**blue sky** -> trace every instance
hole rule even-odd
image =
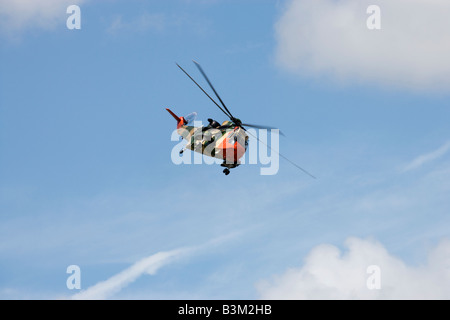
[[[382,29],[367,34],[365,6],[348,20],[339,20],[339,13],[328,16],[330,6],[343,14],[357,10],[346,1],[339,4],[326,0],[312,4],[308,1],[77,1],[41,1],[41,7],[32,1],[20,0],[15,5],[0,0],[0,71],[0,298],[71,298],[76,292],[66,287],[66,267],[75,264],[81,267],[83,291],[114,276],[149,256],[189,247],[173,260],[161,260],[151,276],[145,267],[114,290],[106,288],[101,298],[144,298],[152,299],[207,298],[236,299],[277,297],[315,297],[310,285],[286,289],[278,281],[290,269],[304,272],[313,251],[326,243],[346,252],[360,253],[345,240],[352,237],[362,243],[381,247],[411,270],[420,266],[432,269],[440,263],[427,257],[438,248],[447,259],[450,224],[449,104],[450,80],[446,47],[438,45],[450,39],[447,19],[438,19],[444,2],[431,6],[419,1],[415,9],[437,14],[436,23],[428,31],[425,17],[422,21],[429,50],[422,52],[410,38],[407,18],[391,19],[402,10],[381,0]],[[258,165],[243,165],[225,177],[218,165],[174,165],[169,157],[176,142],[169,140],[176,123],[164,109],[168,107],[181,116],[196,111],[203,122],[210,117],[223,121],[225,117],[175,65],[177,61],[201,83],[205,84],[191,60],[200,62],[231,111],[245,122],[279,126],[287,137],[280,140],[280,151],[318,177],[315,181],[280,158],[280,170],[275,176],[261,176]],[[66,29],[66,6],[77,2],[81,9],[81,30]],[[329,40],[352,31],[363,47],[375,42],[372,54],[356,53],[349,36],[339,41]],[[435,276],[430,282],[430,288],[449,278],[448,270]],[[391,44],[393,31],[404,35],[398,47]],[[406,281],[395,285],[401,296],[408,286]],[[385,258],[383,270],[389,273],[391,260]],[[422,54],[404,56],[403,48]],[[448,291],[438,297],[449,298]]]

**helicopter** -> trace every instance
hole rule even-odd
[[[194,63],[212,90],[219,101],[220,105],[177,63],[176,64],[201,90],[229,119],[222,122],[221,124],[215,120],[209,118],[207,126],[196,127],[190,125],[198,115],[194,112],[185,117],[180,117],[167,107],[166,109],[177,122],[177,132],[187,143],[185,147],[180,151],[180,155],[187,149],[192,151],[201,153],[207,156],[217,158],[223,160],[221,166],[225,168],[222,172],[226,175],[230,174],[230,169],[237,168],[240,164],[240,160],[244,155],[248,147],[248,143],[249,137],[247,133],[246,127],[261,129],[277,129],[276,127],[244,123],[238,118],[234,117],[217,92],[199,63],[193,60]],[[314,176],[284,156],[278,153],[282,157],[302,171],[314,178]],[[251,135],[259,141],[258,137]],[[279,131],[280,134],[284,136],[283,132]]]

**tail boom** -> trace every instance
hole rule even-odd
[[[171,109],[166,108],[166,109],[172,116],[177,122],[177,129],[178,129],[182,126],[187,123],[185,119],[183,117],[179,117],[170,110]]]

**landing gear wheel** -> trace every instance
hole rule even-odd
[[[225,168],[223,171],[224,174],[227,175],[231,172],[230,171],[228,168]]]

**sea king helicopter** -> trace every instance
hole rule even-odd
[[[220,123],[210,118],[208,120],[209,125],[198,127],[188,125],[195,120],[197,114],[194,112],[185,117],[179,117],[167,107],[166,109],[177,122],[177,133],[188,143],[180,152],[181,155],[186,149],[201,153],[207,156],[221,159],[224,162],[220,165],[226,168],[222,171],[226,175],[230,174],[230,169],[235,168],[240,165],[240,160],[244,155],[247,149],[249,136],[248,137],[246,127],[261,129],[277,129],[274,127],[244,123],[238,118],[234,117],[217,92],[199,63],[193,61],[205,79],[219,101],[220,105],[177,63],[176,65],[198,86],[201,90],[229,119]],[[284,156],[278,153],[282,157],[296,167],[312,177],[315,178],[314,176]],[[251,135],[259,141],[258,137]],[[280,132],[281,136],[285,134]]]

